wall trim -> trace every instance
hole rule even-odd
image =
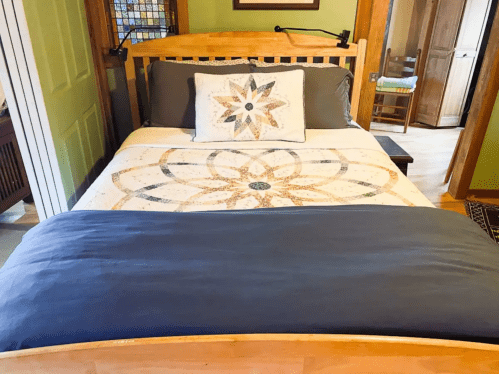
[[[466,197],[472,180],[494,106],[496,102],[499,90],[499,7],[496,12],[477,85],[464,131],[462,141],[457,153],[455,165],[449,187],[449,193],[456,199],[462,199]]]
[[[467,198],[469,198],[472,194],[474,197],[481,198],[499,198],[499,190],[495,190],[475,189],[469,189],[467,193]]]

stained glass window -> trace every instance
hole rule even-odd
[[[113,20],[113,28],[116,38],[118,44],[126,35],[130,30],[130,26],[135,26],[136,30],[131,33],[130,38],[133,44],[152,39],[166,37],[167,33],[164,27],[174,26],[175,18],[169,0],[110,0],[110,6],[111,16]],[[160,26],[163,28],[156,30],[140,30],[140,26]]]

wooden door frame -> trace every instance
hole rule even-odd
[[[453,172],[449,187],[449,193],[456,199],[465,199],[470,186],[493,110],[499,91],[499,9],[498,6],[494,19],[488,43],[475,92],[466,124],[461,143],[459,147]]]
[[[177,21],[179,30],[179,34],[188,34],[190,33],[189,24],[188,1],[188,0],[177,0]]]
[[[366,56],[358,114],[357,122],[365,129],[369,132],[375,96],[376,82],[369,82],[369,77],[370,73],[374,73],[378,74],[381,62],[381,58],[390,0],[358,0],[356,20],[354,34],[354,43],[361,39],[367,39],[368,42],[367,47]]]
[[[454,169],[449,187],[449,192],[454,199],[464,199],[468,193],[491,116],[499,91],[499,39],[499,7],[496,12],[480,75],[461,143],[457,153]],[[370,130],[370,120],[374,99],[375,83],[368,83],[369,72],[378,72],[379,66],[385,25],[390,0],[358,0],[358,4],[354,35],[354,42],[362,38],[368,39],[368,46],[362,88],[358,122],[366,130]]]
[[[114,130],[110,89],[107,76],[106,56],[109,50],[113,46],[114,42],[113,32],[108,21],[109,4],[106,0],[100,1],[84,0],[86,14],[94,67],[99,98],[101,105],[102,117],[104,121],[105,151],[105,157],[106,161],[110,160],[117,149],[117,144]]]

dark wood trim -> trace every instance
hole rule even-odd
[[[360,102],[357,121],[364,129],[369,130],[375,96],[376,82],[369,82],[369,75],[371,72],[378,73],[380,65],[384,36],[390,1],[391,0],[372,0],[372,6],[368,19],[365,19],[367,7],[368,7],[367,1],[363,1],[362,8],[358,8],[356,26],[369,22],[369,30],[367,38],[368,43],[367,48],[366,59],[362,81],[362,85]],[[356,31],[356,37],[365,33],[364,26],[362,26],[362,31]]]
[[[95,1],[89,0],[84,1],[93,60],[95,74],[104,127],[105,147],[106,155],[112,155],[117,149],[117,145],[114,131],[110,90],[108,82],[106,67],[105,55],[113,43],[112,29],[109,28],[109,18],[104,3],[106,0]]]
[[[236,10],[318,10],[319,6],[320,0],[313,0],[313,4],[303,3],[305,4],[289,3],[281,3],[283,2],[273,4],[269,2],[270,3],[255,3],[251,4],[245,3],[240,3],[240,0],[233,0],[233,9]]]
[[[176,0],[177,6],[177,20],[179,32],[179,34],[188,34],[190,33],[188,5],[188,0]]]
[[[499,90],[499,46],[499,8],[496,12],[476,89],[466,124],[461,145],[459,148],[453,174],[449,186],[449,193],[456,199],[462,199],[466,197],[475,170],[479,155],[489,123],[493,108],[495,104]]]
[[[472,196],[478,198],[499,198],[499,190],[493,190],[473,189],[469,189],[467,193],[467,197],[471,197]]]

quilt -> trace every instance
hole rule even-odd
[[[403,175],[371,134],[361,129],[307,130],[307,141],[303,143],[275,141],[192,143],[193,130],[156,128],[144,128],[136,131],[127,140],[110,164],[74,208],[76,210],[139,210],[184,212],[195,211],[245,209],[317,205],[339,205],[362,204],[420,206],[433,206],[429,200]]]

